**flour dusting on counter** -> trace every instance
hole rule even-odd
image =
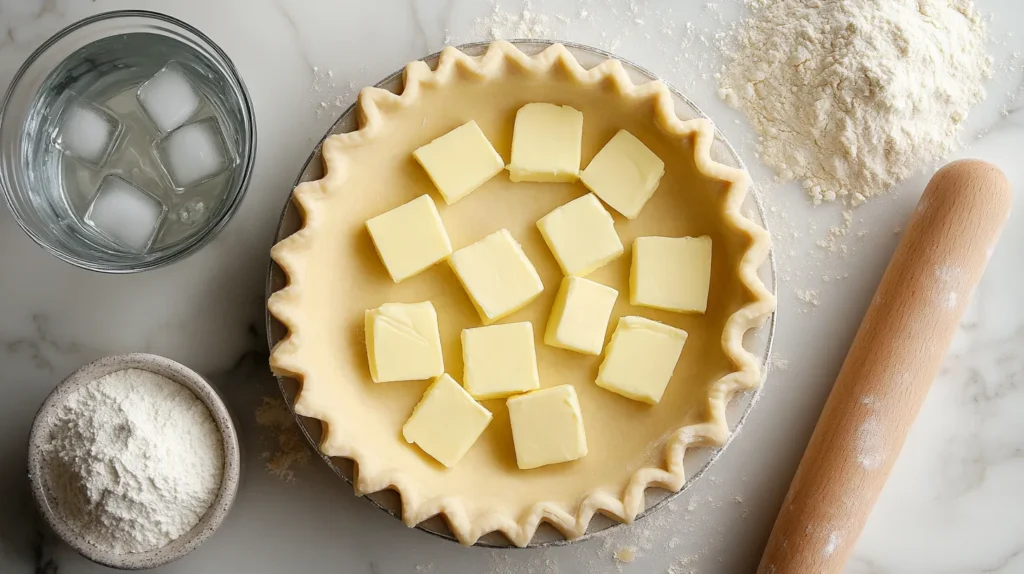
[[[737,30],[727,48],[725,65],[718,77],[720,98],[745,113],[759,135],[760,159],[775,170],[781,180],[799,180],[815,203],[840,200],[854,206],[885,192],[904,179],[947,157],[956,145],[961,126],[972,106],[985,97],[984,83],[994,68],[985,47],[986,27],[970,0],[779,0],[745,0],[752,14]]]
[[[293,414],[281,398],[271,397],[264,397],[254,413],[257,424],[270,431],[275,448],[262,452],[261,456],[265,461],[265,469],[272,475],[286,482],[293,482],[295,479],[294,470],[307,465],[311,457],[310,450],[299,430]]]
[[[526,38],[546,38],[551,36],[550,21],[549,16],[535,11],[530,1],[526,0],[518,11],[508,11],[501,8],[498,4],[493,4],[491,13],[486,17],[475,20],[474,34],[492,40]]]
[[[624,563],[631,563],[637,558],[636,549],[630,546],[624,546],[615,551],[614,557],[617,562]]]

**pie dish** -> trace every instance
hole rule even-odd
[[[364,494],[392,488],[401,495],[402,519],[411,526],[441,513],[458,540],[469,545],[488,532],[499,531],[517,546],[528,545],[541,521],[549,522],[570,539],[580,537],[598,511],[628,523],[644,509],[644,490],[652,485],[676,492],[684,485],[683,454],[689,446],[722,445],[730,436],[723,411],[733,393],[755,387],[761,380],[759,361],[742,346],[744,333],[762,324],[774,310],[774,299],[756,273],[770,251],[768,232],[739,213],[750,181],[744,171],[714,162],[709,153],[715,130],[708,119],[678,120],[669,90],[660,82],[634,85],[619,62],[610,59],[587,71],[558,43],[531,57],[506,42],[497,42],[478,58],[447,47],[434,70],[419,60],[406,66],[402,95],[375,88],[363,89],[357,106],[360,130],[327,138],[322,147],[325,177],[296,187],[293,198],[303,218],[302,228],[273,247],[272,257],[288,276],[288,284],[270,297],[267,310],[289,330],[271,352],[274,372],[300,381],[295,412],[323,421],[322,453],[356,461],[355,489]],[[365,220],[434,189],[410,154],[416,148],[473,118],[507,162],[515,110],[535,100],[570,105],[584,113],[583,166],[618,129],[630,129],[667,163],[659,190],[636,220],[615,220],[624,245],[639,235],[710,235],[716,244],[712,295],[705,315],[688,315],[645,309],[640,314],[682,328],[691,335],[662,403],[652,408],[604,391],[593,384],[600,359],[537,344],[542,386],[573,384],[584,412],[590,455],[575,462],[524,471],[517,469],[504,401],[484,401],[495,420],[457,467],[447,470],[401,440],[400,429],[429,382],[375,384],[370,381],[361,326],[365,310],[389,301],[431,300],[438,310],[445,365],[457,380],[462,371],[459,332],[479,325],[480,318],[447,266],[437,266],[396,285],[380,264],[364,226]],[[535,264],[546,288],[538,300],[503,321],[531,321],[542,332],[562,275],[535,226],[538,217],[587,192],[580,183],[511,183],[504,172],[453,206],[438,205],[455,247],[465,246],[499,228],[509,228]],[[620,257],[588,277],[624,292],[628,291],[629,257]],[[637,311],[621,296],[611,320]]]

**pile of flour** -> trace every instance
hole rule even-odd
[[[48,486],[56,501],[56,508],[82,537],[99,548],[118,553],[142,552],[162,547],[194,527],[215,499],[222,480],[224,456],[221,436],[206,406],[188,389],[168,379],[147,371],[128,368],[95,380],[68,395],[54,417],[49,443],[44,447]]]
[[[775,170],[782,180],[800,180],[815,202],[839,200],[855,205],[886,191],[896,183],[947,156],[957,143],[958,132],[972,105],[985,98],[983,83],[991,74],[992,60],[985,50],[986,28],[970,0],[745,0],[751,14],[735,31],[726,50],[724,68],[718,76],[720,97],[744,113],[759,134],[760,159]]]

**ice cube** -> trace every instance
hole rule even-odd
[[[137,96],[141,107],[161,133],[168,133],[181,126],[192,117],[200,105],[199,95],[182,67],[172,60],[138,89]]]
[[[53,138],[53,144],[64,152],[96,167],[103,166],[123,129],[122,123],[110,112],[93,104],[78,100],[72,102],[65,108],[59,121],[59,126]]]
[[[138,253],[144,253],[151,244],[166,209],[163,204],[154,197],[119,176],[109,175],[102,180],[98,191],[85,217],[85,221],[106,237],[127,250]]]
[[[221,132],[216,119],[209,117],[181,127],[157,142],[157,155],[176,189],[182,189],[205,182],[226,170],[235,162],[234,157],[227,145]]]

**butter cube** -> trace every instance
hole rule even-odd
[[[628,316],[620,318],[606,351],[604,360],[600,366],[596,385],[631,399],[652,404],[659,402],[670,380],[687,337],[687,332],[670,326],[638,316]]]
[[[398,282],[417,274],[451,254],[452,250],[450,241],[433,200],[426,194],[367,221],[366,225],[379,255],[393,281]]]
[[[436,312],[431,302],[417,303],[387,303],[376,309],[367,310],[365,314],[365,334],[371,378],[376,383],[415,380],[425,380],[441,375],[444,370],[442,353]]]
[[[581,157],[581,146],[583,123],[583,114],[574,108],[546,103],[529,103],[519,109],[516,115],[512,146],[511,162],[508,167],[511,182],[572,182],[578,180]]]
[[[543,291],[543,285],[535,268],[507,229],[502,229],[477,242],[454,252],[449,259],[449,263],[467,292],[485,324],[490,324],[524,307]]]
[[[603,266],[623,253],[624,248],[615,230],[613,219],[594,194],[587,194],[557,208],[537,221],[537,225],[545,241],[557,260],[564,274],[582,277]]]
[[[529,321],[467,329],[462,330],[464,373],[464,384],[470,395],[477,399],[501,398],[539,388],[539,378],[532,325]]]
[[[570,276],[563,279],[547,325],[544,341],[549,345],[591,355],[599,355],[602,349],[609,320],[618,292],[614,289],[589,280]]]
[[[598,153],[580,175],[581,181],[602,200],[624,216],[630,219],[636,218],[646,203],[654,193],[664,173],[664,163],[637,138],[625,130],[620,130]]]
[[[475,443],[492,419],[492,414],[474,399],[456,382],[447,374],[441,374],[428,388],[402,429],[403,436],[407,442],[416,444],[425,452],[448,468],[454,467]]]
[[[680,312],[691,312],[702,313],[706,312],[711,275],[712,241],[709,236],[676,238],[656,237],[639,237],[634,240],[630,278],[630,304]]]
[[[413,155],[427,173],[447,203],[454,204],[504,169],[504,162],[475,122],[471,120],[459,127],[415,150]]]
[[[584,457],[588,451],[582,415],[575,388],[570,385],[560,385],[509,398],[507,402],[518,468],[528,469],[575,460]]]

